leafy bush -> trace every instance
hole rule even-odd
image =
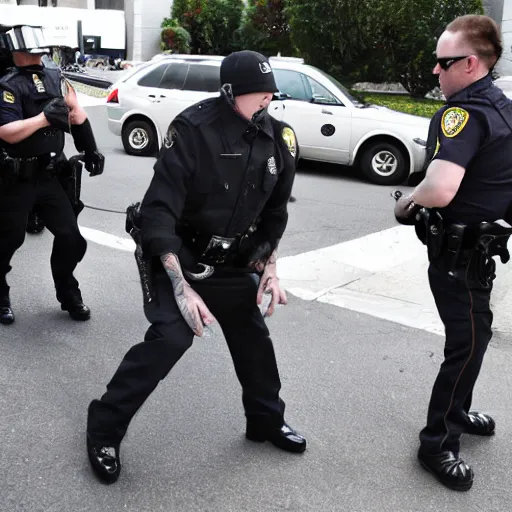
[[[350,91],[355,96],[363,99],[368,103],[387,107],[391,109],[410,114],[431,118],[434,114],[444,103],[443,101],[427,99],[419,99],[404,95],[399,95],[375,93],[366,93],[358,91]]]
[[[474,13],[483,14],[482,0],[322,0],[288,0],[287,14],[290,21],[292,40],[303,56],[312,64],[321,68],[348,83],[359,81],[388,82],[399,82],[414,96],[422,97],[437,84],[437,79],[432,73],[435,61],[436,42],[446,25],[459,15]]]
[[[285,11],[285,0],[249,0],[248,4],[244,12],[241,25],[236,35],[237,47],[240,49],[247,49],[257,51],[267,56],[277,55],[279,52],[284,56],[296,56],[296,50],[291,40],[291,35],[290,26],[287,15]]]
[[[160,47],[162,51],[169,51],[173,53],[190,53],[190,46],[191,36],[184,28],[180,26],[177,20],[168,18],[165,18],[162,23],[161,40]]]

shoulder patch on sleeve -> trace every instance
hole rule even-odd
[[[173,125],[171,124],[168,128],[166,135],[164,139],[164,147],[168,149],[172,148],[174,146],[176,138],[176,131]]]
[[[441,125],[443,133],[446,137],[451,138],[455,137],[463,130],[469,119],[470,115],[465,109],[458,107],[451,107],[444,112],[441,122]]]
[[[291,155],[295,158],[297,153],[297,146],[295,134],[293,130],[289,127],[284,127],[282,131],[282,137],[287,146],[289,151]]]
[[[11,92],[5,91],[3,93],[3,101],[7,103],[14,104],[15,101],[15,97]]]

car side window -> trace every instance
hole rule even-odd
[[[220,88],[220,66],[216,66],[196,64],[192,64],[189,68],[189,71],[184,84],[183,89],[189,91],[212,92],[218,92]]]
[[[309,101],[307,90],[303,79],[301,73],[292,70],[274,69],[273,71],[277,86],[280,92],[289,96],[289,99],[304,101]]]
[[[159,85],[160,88],[169,89],[176,89],[180,90],[183,88],[189,69],[189,65],[186,63],[171,63],[167,68]]]
[[[167,68],[169,63],[165,63],[160,65],[155,68],[138,80],[137,85],[144,87],[158,87]]]
[[[309,95],[309,100],[317,104],[332,105],[343,105],[339,100],[322,85],[315,80],[308,76],[305,76],[307,83],[310,90]]]

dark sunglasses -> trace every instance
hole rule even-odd
[[[464,56],[451,57],[437,58],[436,60],[437,62],[443,70],[447,70],[455,63],[459,61],[469,57],[469,55]]]

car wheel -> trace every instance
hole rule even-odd
[[[156,153],[157,143],[157,139],[155,131],[153,127],[149,122],[142,120],[135,120],[124,124],[122,132],[122,140],[125,151],[130,155],[143,156],[151,156]]]
[[[362,155],[360,163],[361,169],[367,178],[373,182],[380,185],[393,185],[402,183],[409,174],[408,161],[402,149],[391,143],[385,142],[377,142],[367,146]]]

